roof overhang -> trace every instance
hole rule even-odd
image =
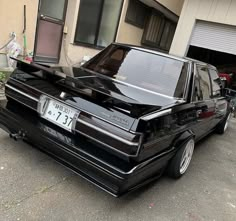
[[[179,17],[173,12],[169,9],[167,8],[156,0],[139,0],[142,2],[146,5],[155,9],[159,11],[166,16],[166,17],[175,22],[178,22]]]

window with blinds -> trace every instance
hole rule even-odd
[[[129,3],[126,15],[125,22],[129,23],[140,28],[144,28],[145,23],[148,16],[150,12],[150,8],[149,7],[138,0],[130,0]]]
[[[162,14],[158,13],[155,11],[153,11],[147,24],[145,27],[144,32],[142,39],[142,44],[150,47],[154,47],[159,49],[163,51],[169,51],[174,35],[176,27],[176,23],[172,21],[167,18]]]

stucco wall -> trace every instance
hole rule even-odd
[[[160,3],[173,12],[178,15],[182,14],[181,13],[182,7],[184,3],[184,0],[155,0]]]
[[[141,45],[141,41],[143,33],[143,29],[139,28],[135,26],[125,22],[125,19],[128,6],[129,0],[125,0],[124,3],[121,16],[120,23],[118,30],[116,41],[122,43],[137,45]]]
[[[221,23],[225,24],[236,25],[236,0],[197,0],[199,1],[193,0],[185,0],[182,12],[179,21],[174,39],[171,48],[170,53],[177,55],[182,56],[186,55],[188,48],[189,41],[191,37],[192,31],[194,27],[196,19],[208,21]]]
[[[68,32],[64,37],[62,44],[61,54],[60,63],[62,65],[73,65],[81,61],[82,59],[85,55],[89,56],[93,56],[99,52],[99,50],[94,49],[86,47],[80,46],[74,44],[74,38],[75,34],[78,15],[79,10],[80,0],[69,0],[68,3],[67,13],[66,18],[65,25],[67,28]]]
[[[68,33],[65,37],[65,39],[63,42],[63,47],[61,53],[61,58],[60,63],[64,65],[68,64],[68,59],[70,64],[74,64],[80,62],[84,55],[93,56],[101,50],[98,50],[82,46],[74,45],[74,38],[77,20],[80,2],[80,0],[69,0],[66,21],[66,25],[68,28]],[[136,45],[140,45],[143,33],[143,29],[138,28],[125,22],[125,18],[128,6],[129,0],[124,0],[124,2],[120,21],[117,34],[116,41],[117,42]],[[166,7],[173,11],[174,13],[179,14],[182,8],[183,2],[185,0],[157,0]],[[67,60],[66,58],[67,55]]]
[[[38,5],[38,0],[0,0],[0,31],[1,29],[0,38],[0,47],[4,44],[9,40],[9,33],[14,31],[17,35],[17,40],[23,47],[23,34],[22,36],[23,28],[23,20],[24,22],[23,9],[24,5],[26,5],[27,9],[27,32],[26,30],[27,39],[28,51],[32,51],[34,46],[34,42],[36,26],[37,15]]]
[[[74,43],[74,39],[77,21],[78,14],[79,10],[80,0],[69,0],[68,5],[66,21],[66,25],[68,28],[68,33],[65,37],[63,41],[63,45],[61,53],[61,57],[60,64],[64,65],[68,64],[74,64],[80,62],[84,56],[93,56],[97,54],[100,50],[95,49],[87,47],[75,45]],[[138,28],[125,22],[125,18],[128,5],[128,0],[124,0],[124,2],[121,14],[121,18],[119,22],[119,25],[117,33],[116,42],[124,43],[129,44],[140,45],[143,32],[143,29]]]
[[[143,29],[137,27],[129,24],[125,22],[125,18],[128,6],[128,0],[125,0],[122,13],[116,41],[122,43],[132,44],[137,45],[141,45],[141,41],[143,33]],[[158,2],[176,14],[179,15],[181,12],[184,0],[156,0],[156,2]]]

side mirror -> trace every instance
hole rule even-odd
[[[232,98],[236,98],[236,91],[228,88],[224,88],[223,90],[224,96],[231,99]]]

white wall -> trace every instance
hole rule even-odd
[[[0,47],[4,44],[9,40],[9,33],[14,31],[17,35],[17,40],[23,48],[23,25],[24,17],[23,8],[25,4],[27,8],[27,30],[26,28],[27,41],[28,51],[32,51],[34,47],[34,42],[36,27],[37,16],[38,4],[38,0],[0,0],[0,31],[1,29],[0,38]]]
[[[232,25],[236,25],[236,0],[185,0],[181,15],[179,21],[174,39],[169,53],[181,56],[185,56],[187,52],[188,48],[189,41],[196,21],[196,19],[214,22]]]

